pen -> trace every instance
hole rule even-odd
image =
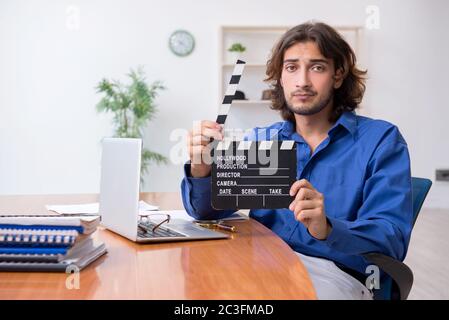
[[[219,222],[217,223],[208,222],[204,222],[196,221],[195,223],[200,226],[205,228],[212,229],[219,229],[228,231],[232,232],[236,232],[236,227],[234,226],[223,224]]]
[[[236,227],[234,226],[218,223],[214,225],[219,229],[226,230],[231,232],[235,232],[236,231]]]

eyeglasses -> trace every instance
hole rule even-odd
[[[169,214],[163,214],[156,213],[152,214],[140,215],[140,221],[139,226],[149,232],[148,228],[149,229],[153,232],[154,232],[165,223],[169,223],[171,218]]]

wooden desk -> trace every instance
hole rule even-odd
[[[212,240],[157,244],[135,244],[116,234],[101,228],[95,235],[106,243],[109,253],[80,272],[80,289],[66,289],[67,274],[57,273],[0,273],[0,299],[316,299],[315,292],[306,270],[301,262],[288,245],[267,228],[253,219],[249,221],[232,223],[238,228],[238,233],[228,240]],[[68,204],[97,202],[97,195],[58,195],[54,196],[0,196],[0,213],[46,213],[45,204]],[[182,209],[181,197],[176,193],[143,193],[140,198],[149,203],[159,205],[161,209]]]

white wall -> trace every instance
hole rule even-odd
[[[52,0],[0,0],[0,194],[73,193],[99,192],[100,138],[112,134],[110,117],[96,113],[95,106],[99,99],[93,88],[102,77],[122,79],[131,66],[144,65],[150,81],[162,80],[167,87],[157,100],[159,111],[157,118],[146,130],[146,146],[168,156],[175,142],[170,142],[169,135],[176,128],[190,128],[194,120],[207,118],[215,120],[218,103],[218,31],[220,25],[294,25],[313,18],[335,25],[364,25],[367,15],[365,11],[367,5],[377,5],[380,10],[380,30],[364,30],[361,65],[370,69],[364,114],[397,123],[409,144],[414,175],[433,178],[435,169],[449,166],[449,148],[444,127],[449,115],[446,101],[449,47],[445,30],[449,30],[449,20],[444,18],[449,8],[448,1],[375,1],[345,0],[337,1],[201,0],[193,1],[171,0],[158,1],[118,0]],[[182,174],[181,164],[151,168],[146,191],[177,191]],[[191,31],[196,39],[196,49],[189,57],[179,58],[170,53],[167,44],[169,34],[179,27]],[[449,183],[436,183],[429,197],[428,206],[449,207]],[[80,28],[72,30],[66,26],[70,5],[80,9]]]

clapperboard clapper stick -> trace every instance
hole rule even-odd
[[[233,70],[232,75],[223,99],[221,107],[220,107],[216,122],[221,125],[224,125],[228,114],[237,89],[245,66],[246,62],[241,60],[237,60]]]
[[[296,179],[296,145],[294,141],[231,141],[226,139],[222,141],[214,141],[212,145],[212,155],[213,159],[211,175],[211,206],[216,209],[253,209],[288,208],[293,198],[289,194],[290,188]],[[238,60],[235,66],[216,121],[219,125],[224,125],[245,66],[245,61]]]

